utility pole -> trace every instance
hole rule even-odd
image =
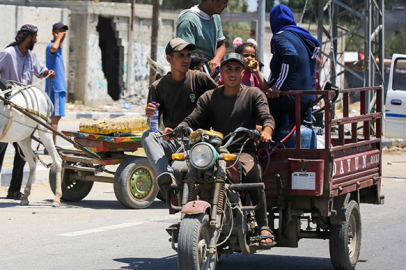
[[[134,8],[136,1],[137,0],[129,0],[131,4],[131,15],[130,28],[131,32],[133,31],[134,19]]]
[[[264,63],[264,46],[265,26],[265,0],[258,0],[258,7],[257,11],[258,15],[258,31],[257,35],[258,49],[259,59],[261,63]]]
[[[159,23],[160,1],[158,0],[153,0],[152,5],[153,5],[152,18],[151,40],[151,54],[150,58],[155,61],[157,61],[157,53],[158,39]],[[150,84],[151,84],[155,81],[156,73],[151,67],[150,69]]]

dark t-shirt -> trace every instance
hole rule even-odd
[[[159,110],[159,114],[163,116],[163,122],[165,127],[175,128],[180,122],[192,112],[196,105],[196,103],[199,98],[205,91],[213,89],[217,87],[217,84],[208,75],[201,71],[189,70],[186,75],[186,77],[183,81],[177,82],[170,81],[170,72],[159,80],[155,81],[149,88],[148,103],[155,101],[160,104]]]
[[[265,94],[258,87],[249,87],[242,85],[239,93],[235,96],[226,96],[223,92],[223,87],[216,88],[203,94],[198,101],[195,110],[179,125],[189,126],[194,130],[199,128],[208,129],[212,128],[214,130],[220,132],[225,136],[239,127],[244,127],[250,129],[255,129],[257,121],[261,125],[271,127],[273,130],[275,125],[273,117],[269,114],[269,108]],[[252,151],[256,151],[254,141],[250,140],[244,148],[244,152]],[[237,152],[241,147],[244,141],[240,141],[228,148],[230,152]]]

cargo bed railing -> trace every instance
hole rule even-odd
[[[329,148],[333,151],[341,150],[350,147],[354,147],[381,141],[382,131],[382,98],[381,94],[383,90],[382,86],[373,87],[346,89],[339,90],[339,95],[342,96],[342,109],[343,115],[339,118],[334,116],[332,108],[336,105],[331,103],[330,101],[335,92],[331,90],[303,91],[282,91],[279,95],[291,95],[295,96],[295,115],[296,137],[295,136],[296,149],[300,149],[300,129],[302,117],[301,116],[301,105],[300,103],[302,95],[312,95],[319,96],[323,95],[324,105],[324,130],[325,148]],[[350,112],[349,95],[356,92],[360,92],[360,102],[359,115],[354,116],[350,116]],[[367,111],[366,95],[367,91],[376,93],[376,102],[371,113]],[[331,128],[338,125],[338,132],[336,140],[331,138],[332,133]],[[351,138],[345,136],[345,125],[351,125]],[[361,135],[358,131],[359,122],[363,125]],[[374,138],[371,138],[371,129],[375,131]]]

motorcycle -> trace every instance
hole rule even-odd
[[[176,153],[171,156],[173,160],[186,162],[187,168],[186,174],[181,177],[181,184],[172,184],[167,187],[166,200],[172,210],[181,211],[181,222],[166,229],[171,236],[172,247],[178,254],[178,265],[180,270],[203,269],[214,269],[221,255],[236,252],[247,254],[252,254],[265,248],[259,245],[260,240],[259,231],[255,219],[255,211],[261,207],[263,202],[256,205],[252,205],[247,191],[253,190],[259,192],[264,192],[265,187],[263,183],[241,183],[241,169],[238,169],[238,160],[247,141],[251,139],[260,139],[260,133],[256,130],[252,130],[241,127],[223,138],[222,134],[218,132],[199,129],[194,131],[187,127],[179,127],[173,131],[164,135],[175,137],[183,143],[184,153]],[[245,141],[238,154],[230,154],[226,148],[236,141],[237,134]],[[181,206],[175,205],[171,199],[176,192]],[[221,145],[226,139],[226,143]]]

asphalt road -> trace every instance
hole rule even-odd
[[[115,198],[112,184],[102,183],[95,183],[91,192],[84,200],[76,203],[63,203],[62,208],[51,208],[53,195],[47,182],[43,181],[33,185],[29,206],[20,206],[17,201],[5,199],[6,187],[0,187],[0,269],[114,269],[177,270],[177,255],[171,248],[165,228],[179,220],[179,215],[169,215],[165,204],[157,200],[147,209],[137,210],[125,209]],[[383,177],[382,192],[386,197],[384,205],[361,205],[362,230],[362,241],[360,258],[356,269],[374,270],[391,269],[404,269],[404,246],[406,242],[406,204],[404,199],[406,191],[406,154],[395,152],[383,154]],[[222,257],[216,269],[279,269],[283,270],[298,269],[304,270],[333,269],[330,262],[328,240],[314,240],[306,239],[299,242],[299,248],[277,248],[249,256],[238,254]]]
[[[171,248],[165,228],[178,220],[179,215],[169,216],[164,202],[156,201],[148,209],[138,210],[125,209],[116,201],[111,184],[95,183],[93,190],[83,201],[75,203],[66,203],[60,208],[51,208],[52,194],[46,182],[34,183],[29,207],[18,206],[18,202],[0,198],[0,230],[1,234],[0,263],[1,269],[150,269],[177,269],[177,261],[176,254]],[[385,205],[361,205],[363,232],[361,254],[357,269],[402,269],[404,263],[405,225],[406,215],[404,197],[406,190],[406,179],[384,178],[383,192],[386,196]],[[300,240],[298,249],[279,248],[249,256],[238,254],[222,257],[217,269],[332,269],[329,257],[328,240],[307,240]],[[2,186],[0,194],[5,194]]]

